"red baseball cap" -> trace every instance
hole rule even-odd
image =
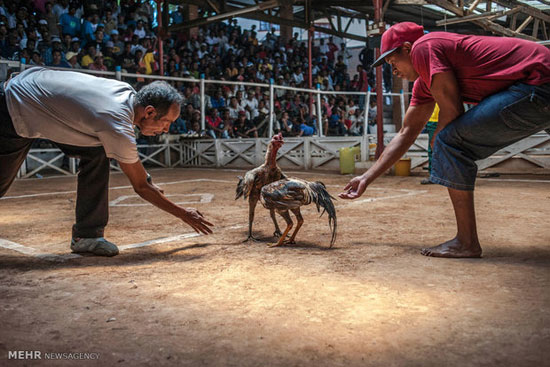
[[[385,58],[394,52],[406,42],[414,43],[418,39],[424,35],[424,31],[423,27],[412,22],[403,22],[394,25],[383,33],[381,41],[381,56],[373,63],[371,67],[377,67],[383,63]]]

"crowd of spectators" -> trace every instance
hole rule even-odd
[[[172,82],[185,98],[180,117],[170,128],[171,133],[192,137],[230,138],[267,136],[269,124],[269,89],[260,87],[249,88],[242,84],[207,84],[205,103],[206,129],[201,129],[199,78],[239,82],[273,83],[277,85],[305,88],[319,85],[321,90],[366,92],[371,81],[364,66],[366,61],[350,71],[349,66],[352,57],[344,42],[335,43],[332,37],[317,39],[312,52],[312,82],[308,77],[308,52],[305,42],[299,41],[297,33],[290,40],[282,40],[273,27],[260,42],[254,25],[251,29],[241,29],[236,20],[200,27],[195,37],[186,37],[184,32],[163,34],[163,60],[159,60],[157,30],[153,26],[154,10],[149,1],[130,0],[110,1],[97,0],[72,2],[68,0],[0,0],[0,58],[12,60],[25,60],[26,64],[113,72],[118,65],[126,73],[159,75],[162,61],[165,76],[197,79],[197,82]],[[285,136],[308,136],[316,134],[319,126],[311,94],[275,88],[274,97],[274,132],[282,131]],[[358,135],[364,133],[364,94],[355,96],[324,96],[321,105],[323,130],[329,135]],[[170,13],[171,24],[181,24],[185,18],[183,7],[178,7]],[[138,89],[150,79],[139,78],[129,81]],[[376,113],[371,109],[369,116]]]

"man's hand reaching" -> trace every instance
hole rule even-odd
[[[362,176],[357,176],[350,180],[350,182],[344,187],[344,191],[337,196],[343,199],[355,199],[359,197],[363,194],[367,187],[367,179]]]
[[[206,235],[211,234],[213,230],[208,226],[213,226],[213,224],[206,220],[203,215],[199,211],[194,208],[182,208],[182,214],[178,217],[189,225],[198,233],[202,233]]]

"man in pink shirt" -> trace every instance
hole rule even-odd
[[[457,223],[457,237],[437,246],[421,250],[423,255],[441,257],[480,257],[482,252],[477,234],[473,193],[477,171],[476,161],[487,157],[507,146],[550,127],[550,50],[533,42],[514,38],[461,35],[444,32],[435,32],[425,35],[422,27],[412,22],[397,23],[382,35],[381,56],[372,66],[377,66],[386,61],[393,67],[393,74],[414,82],[411,104],[406,113],[403,127],[387,147],[376,164],[363,175],[353,178],[339,196],[346,199],[354,199],[362,195],[368,185],[389,168],[408,151],[430,117],[436,101],[440,107],[439,122],[431,143],[433,147],[433,159],[430,181],[447,187],[453,206]],[[477,104],[464,113],[463,103]]]

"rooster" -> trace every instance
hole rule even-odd
[[[336,230],[337,224],[335,208],[332,201],[333,197],[326,191],[325,185],[321,182],[310,182],[295,178],[289,178],[277,181],[265,186],[261,190],[261,201],[264,207],[271,211],[275,210],[281,215],[286,222],[287,226],[284,232],[280,237],[278,243],[272,246],[278,246],[284,243],[292,244],[295,243],[295,238],[304,221],[300,211],[301,206],[310,204],[312,201],[316,204],[318,212],[323,208],[321,215],[326,211],[329,219],[329,226],[332,232],[330,247],[334,244],[336,237]],[[295,214],[298,222],[296,228],[288,241],[284,241],[293,225],[289,210]]]
[[[265,159],[265,163],[258,167],[247,172],[244,177],[238,176],[239,180],[236,190],[236,195],[235,200],[239,199],[241,196],[248,200],[249,204],[249,224],[248,237],[244,242],[257,239],[252,236],[252,226],[254,218],[255,208],[260,197],[261,188],[273,182],[286,178],[277,164],[276,160],[277,152],[284,143],[281,132],[273,137],[267,148]],[[281,232],[276,220],[274,210],[270,210],[270,214],[274,224],[275,228],[274,236],[280,236]]]

